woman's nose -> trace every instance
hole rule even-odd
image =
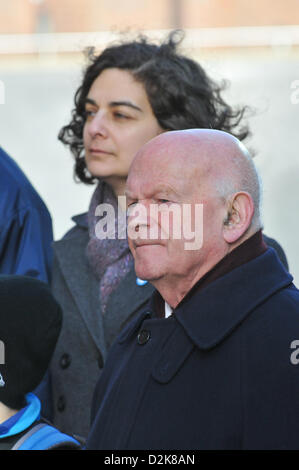
[[[89,124],[89,125],[88,129],[90,134],[93,138],[99,135],[103,137],[107,137],[108,133],[107,125],[107,121],[105,115],[102,111],[98,111],[94,116],[92,120]]]

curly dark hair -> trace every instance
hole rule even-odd
[[[219,85],[210,78],[200,64],[178,52],[178,47],[184,38],[183,31],[177,30],[171,32],[165,41],[158,45],[152,43],[144,36],[139,36],[136,40],[117,44],[106,48],[99,55],[95,55],[92,48],[89,54],[90,62],[85,71],[82,83],[76,92],[74,100],[75,106],[72,112],[72,121],[60,130],[58,138],[69,147],[75,159],[75,176],[84,183],[91,184],[98,180],[88,173],[85,161],[83,139],[83,129],[85,121],[85,101],[93,81],[107,68],[117,68],[126,70],[131,72],[135,79],[143,84],[154,114],[161,127],[166,130],[178,130],[194,128],[208,128],[222,130],[230,133],[242,141],[249,135],[248,125],[240,124],[248,107],[233,108],[226,103],[221,95],[228,83],[224,81]]]

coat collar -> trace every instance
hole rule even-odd
[[[186,301],[182,301],[173,313],[175,317],[195,345],[199,348],[205,350],[212,348],[224,339],[259,305],[279,290],[291,284],[293,279],[291,275],[285,271],[274,250],[269,248],[266,252],[253,260],[233,270],[210,284],[202,290],[195,292],[193,296],[187,297]]]
[[[292,283],[293,277],[287,272],[273,249],[269,247],[265,253],[222,276],[201,290],[195,290],[193,295],[187,295],[173,312],[173,316],[182,327],[189,340],[199,349],[206,350],[213,348],[223,340],[257,307],[276,292]],[[159,293],[155,290],[144,309],[123,331],[118,340],[122,343],[134,335],[145,319],[156,317],[158,321],[168,321],[168,319],[160,318],[157,314],[157,297],[164,302]]]
[[[182,328],[174,328],[164,344],[162,351],[152,371],[153,378],[161,383],[168,383],[178,370],[195,347],[204,351],[211,349],[226,339],[250,313],[270,297],[281,289],[291,284],[293,278],[284,268],[273,249],[269,248],[265,253],[223,275],[201,290],[195,290],[193,295],[188,295],[173,312],[173,316],[167,319],[156,318],[156,322],[167,321],[171,325],[176,320]],[[123,332],[118,341],[122,343],[134,336],[144,321],[151,318],[156,310],[157,298],[160,294],[155,290],[147,307]]]
[[[71,220],[73,220],[78,227],[85,228],[87,231],[88,227],[88,222],[87,218],[88,214],[86,211],[85,213],[83,213],[76,215],[71,218]]]

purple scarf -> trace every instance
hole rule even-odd
[[[109,297],[119,284],[122,279],[127,275],[134,265],[133,257],[129,249],[127,239],[119,239],[118,227],[121,231],[120,236],[124,234],[125,229],[124,224],[119,227],[117,221],[118,211],[117,200],[111,187],[104,182],[100,181],[97,186],[91,200],[88,213],[89,240],[86,253],[89,263],[99,282],[99,286],[101,305],[103,314],[105,313]],[[109,204],[113,207],[115,215],[113,221],[108,212],[102,215],[108,222],[107,226],[112,226],[115,231],[115,239],[99,239],[96,234],[96,226],[102,217],[96,216],[96,207],[103,203]]]

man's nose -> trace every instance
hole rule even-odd
[[[143,202],[139,202],[130,207],[129,207],[127,212],[128,216],[128,224],[131,226],[133,230],[137,231],[140,225],[141,226],[147,226],[149,223],[149,208],[147,204]]]
[[[157,224],[157,222],[152,216],[152,204],[148,201],[143,201],[133,205],[132,209],[128,208],[128,234],[130,238],[151,238],[150,236],[151,232]]]
[[[104,112],[100,110],[94,115],[94,116],[88,127],[88,131],[91,137],[95,138],[98,134],[99,135],[103,137],[107,137],[108,133],[107,119]]]

